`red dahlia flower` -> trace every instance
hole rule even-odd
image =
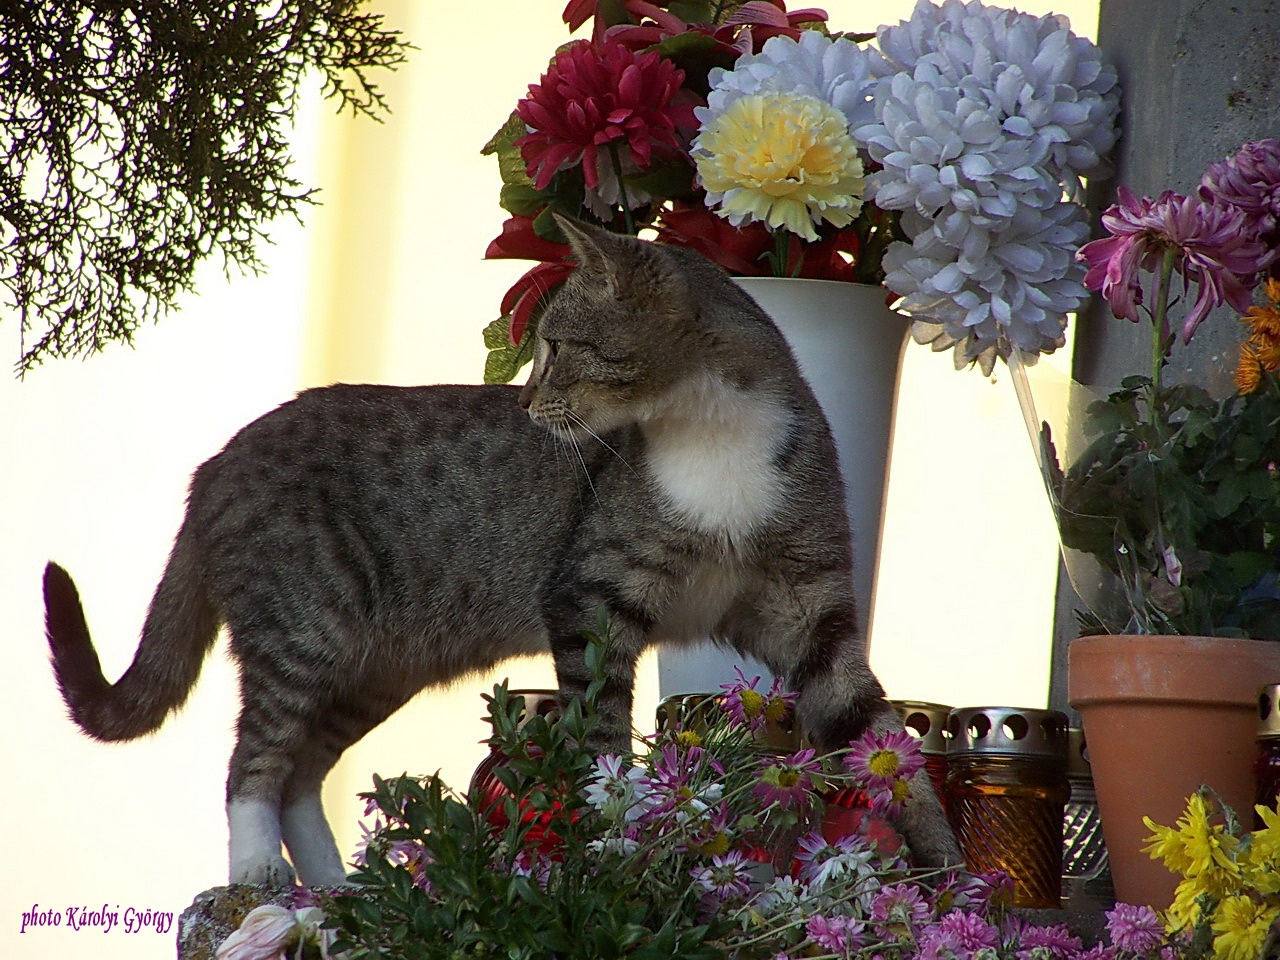
[[[517,114],[532,131],[515,142],[538,189],[546,189],[555,173],[581,164],[586,187],[593,190],[599,185],[600,149],[619,149],[619,163],[644,172],[650,167],[655,149],[677,155],[683,152],[675,131],[679,127],[695,127],[692,102],[674,102],[685,74],[655,51],[637,53],[619,44],[607,42],[598,46],[584,40],[569,44],[559,52],[539,84],[529,86],[529,96],[517,104]]]

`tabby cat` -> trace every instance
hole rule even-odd
[[[124,741],[154,731],[186,698],[223,623],[240,670],[242,705],[227,786],[231,882],[279,884],[293,876],[281,853],[282,841],[303,884],[328,885],[343,881],[344,866],[321,808],[321,783],[342,752],[420,691],[521,654],[551,650],[563,697],[582,695],[588,683],[583,634],[605,606],[617,632],[607,658],[598,750],[629,746],[634,663],[648,644],[714,640],[764,663],[799,692],[799,718],[822,747],[840,747],[865,728],[901,728],[867,664],[855,623],[850,537],[832,438],[820,408],[774,323],[724,272],[696,254],[564,222],[578,267],[541,319],[532,374],[525,387],[334,385],[307,391],[246,427],[193,475],[187,512],[151,606],[133,663],[115,685],[104,679],[71,576],[51,562],[44,577],[47,630],[58,683],[75,722],[93,738]],[[959,851],[923,774],[901,824],[918,861],[959,863]]]

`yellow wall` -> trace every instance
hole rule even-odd
[[[188,706],[154,737],[114,747],[87,742],[65,718],[48,667],[40,623],[39,580],[45,559],[56,558],[76,575],[106,674],[117,677],[130,661],[147,604],[180,519],[188,475],[239,427],[304,386],[341,379],[395,383],[476,382],[484,363],[479,334],[524,264],[479,259],[501,224],[496,163],[477,153],[565,37],[558,17],[564,0],[488,0],[479,18],[436,1],[400,0],[383,6],[419,48],[409,65],[383,82],[396,112],[384,125],[332,117],[333,104],[309,104],[294,142],[302,181],[321,185],[324,205],[307,214],[305,229],[284,221],[274,228],[267,276],[225,279],[210,265],[181,312],[140,333],[134,350],[117,346],[93,360],[52,362],[21,383],[0,376],[0,603],[5,643],[0,656],[0,815],[8,867],[0,887],[0,955],[20,959],[90,952],[100,958],[172,957],[172,933],[50,930],[18,933],[23,910],[86,906],[181,911],[199,891],[223,882],[226,870],[222,791],[236,708],[234,674],[219,644]],[[891,695],[954,702],[1044,703],[1054,562],[1052,533],[1007,376],[993,385],[920,348],[909,351],[904,374],[872,657]],[[495,680],[488,677],[421,698],[352,752],[326,790],[332,819],[347,852],[355,841],[356,792],[373,773],[442,771],[459,788],[483,752],[480,692]],[[912,4],[827,0],[834,26],[860,29],[907,14]],[[520,686],[551,684],[549,664],[526,661],[498,672]],[[17,330],[11,318],[0,327],[0,356],[17,357]],[[1077,29],[1093,31],[1093,4],[1078,5]],[[648,686],[638,696],[637,718],[644,723],[655,696]]]

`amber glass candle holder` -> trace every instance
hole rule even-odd
[[[948,769],[944,790],[946,810],[969,869],[977,873],[1002,870],[1012,878],[1014,906],[1034,908],[1060,907],[1064,812],[1070,789],[1067,772],[1068,719],[1062,712],[1004,707],[971,707],[953,710],[948,719],[949,732]]]

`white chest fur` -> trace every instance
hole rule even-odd
[[[739,542],[770,517],[782,501],[784,481],[773,461],[788,429],[789,416],[785,408],[772,399],[737,390],[717,380],[688,386],[661,414],[644,425],[649,468],[677,515],[698,529],[727,536],[731,543]]]

